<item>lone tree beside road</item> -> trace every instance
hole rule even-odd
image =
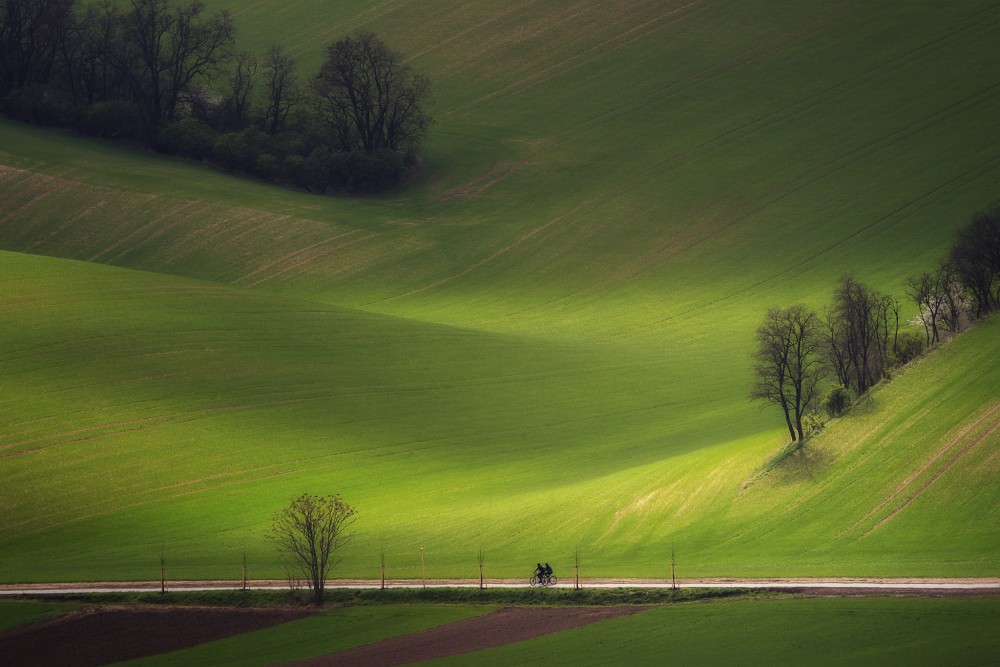
[[[272,528],[268,537],[277,545],[281,553],[290,557],[310,583],[313,593],[313,601],[318,605],[323,604],[326,579],[330,571],[340,560],[334,554],[353,537],[348,531],[354,520],[357,511],[338,496],[318,496],[304,494],[291,501],[288,507],[273,515]]]
[[[750,394],[751,400],[759,400],[775,404],[782,408],[792,442],[798,440],[800,447],[804,436],[802,421],[805,414],[816,397],[818,384],[822,376],[818,350],[820,340],[818,333],[819,319],[815,312],[801,305],[795,305],[788,308],[771,308],[756,333],[757,349],[755,353],[754,386]]]

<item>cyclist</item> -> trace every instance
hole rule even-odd
[[[540,563],[536,563],[536,568],[534,572],[534,576],[536,576],[539,582],[542,583],[542,580],[545,575],[545,569]]]
[[[554,571],[547,561],[544,566],[544,571],[543,573],[546,580],[551,580],[552,575]]]

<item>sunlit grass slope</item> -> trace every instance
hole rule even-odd
[[[663,361],[608,344],[563,342],[422,323],[154,274],[6,253],[2,257],[5,280],[3,396],[4,543],[12,548],[0,564],[9,574],[63,568],[80,558],[79,577],[94,568],[111,577],[118,567],[134,567],[161,542],[205,565],[245,543],[256,552],[271,512],[303,489],[335,489],[360,506],[368,543],[380,532],[397,552],[416,539],[440,543],[453,567],[465,540],[490,541],[514,555],[527,535],[534,541],[577,532],[593,513],[586,503],[562,507],[582,525],[560,528],[531,522],[548,505],[564,505],[560,489],[579,497],[601,487],[608,474],[697,450],[726,437],[740,416],[764,426],[755,409],[719,416],[719,403],[695,404],[662,380]],[[663,425],[662,410],[683,407],[686,419]],[[73,553],[54,554],[68,543]]]
[[[174,577],[234,577],[245,548],[258,576],[281,574],[263,536],[271,513],[302,490],[338,490],[360,508],[359,539],[346,554],[343,575],[375,576],[380,543],[395,576],[419,577],[419,548],[424,547],[432,576],[472,576],[478,546],[488,549],[492,574],[514,576],[539,554],[566,568],[573,550],[582,549],[588,574],[662,575],[670,544],[679,545],[685,574],[990,574],[997,565],[996,519],[1000,368],[996,347],[998,320],[990,320],[890,383],[811,445],[807,454],[766,469],[781,440],[763,426],[764,415],[733,398],[721,403],[694,403],[661,381],[666,369],[633,349],[459,329],[130,270],[6,253],[0,256],[9,290],[3,308],[5,426],[0,444],[3,477],[2,578],[142,578],[166,551]],[[664,424],[663,412],[682,414],[684,419]]]
[[[783,438],[774,414],[746,404],[751,335],[767,306],[803,301],[820,308],[843,272],[900,293],[904,279],[938,259],[958,225],[998,196],[995,137],[1000,9],[991,3],[663,2],[392,2],[209,3],[234,10],[245,47],[283,40],[312,72],[326,44],[357,28],[374,29],[434,81],[433,125],[422,178],[394,196],[337,200],[288,191],[68,135],[0,122],[0,249],[1,312],[0,579],[147,577],[164,549],[182,576],[235,576],[244,545],[266,574],[281,573],[262,538],[269,514],[299,492],[338,490],[361,509],[360,538],[345,562],[345,574],[374,575],[380,540],[399,576],[418,576],[420,546],[434,575],[472,575],[478,546],[487,548],[496,574],[513,574],[542,557],[565,561],[577,546],[592,559],[590,574],[661,574],[670,543],[678,542],[688,573],[996,573],[995,481],[996,324],[987,325],[950,349],[963,373],[937,361],[897,382],[951,407],[922,413],[906,395],[832,429],[808,456],[761,476]],[[969,443],[964,427],[986,435],[952,464]]]

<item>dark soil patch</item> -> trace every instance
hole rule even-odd
[[[168,607],[125,607],[84,610],[12,630],[0,635],[0,654],[3,664],[25,667],[44,666],[88,667],[164,653],[235,635],[262,629],[310,615],[312,611],[304,609],[277,608],[257,609]]]
[[[488,649],[571,629],[607,619],[639,612],[649,608],[640,606],[620,606],[616,607],[509,607],[488,614],[328,655],[293,663],[297,667],[308,667],[332,665],[339,667],[384,667],[405,664]]]

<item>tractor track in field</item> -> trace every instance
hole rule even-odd
[[[521,93],[535,86],[572,71],[607,56],[636,41],[650,36],[668,27],[719,4],[719,0],[711,2],[707,0],[692,0],[685,4],[671,8],[656,17],[625,29],[588,48],[584,51],[566,58],[545,68],[527,75],[477,99],[443,113],[442,118],[454,117],[461,118],[476,110],[483,104],[490,104]]]
[[[937,469],[931,477],[910,494],[888,514],[861,536],[866,537],[891,520],[916,499],[969,452],[1000,428],[1000,421],[994,421],[981,433],[947,460],[942,466]],[[952,440],[922,468],[905,481],[887,501],[893,501],[909,484],[916,476],[922,473],[934,463],[945,453],[951,454],[953,450],[958,444],[970,431],[995,413],[1000,406],[999,402]]]
[[[557,223],[573,220],[592,211],[594,205],[656,176],[679,167],[711,150],[744,136],[748,129],[758,130],[792,118],[820,104],[826,99],[863,85],[888,68],[908,65],[916,57],[923,57],[952,43],[969,30],[983,30],[983,22],[966,24],[949,34],[918,46],[877,66],[856,74],[808,97],[749,122],[650,167],[635,177],[606,189],[598,195],[580,202],[482,258],[448,275],[409,291],[379,300],[375,304],[406,298],[449,282],[474,271],[530,241],[538,244],[558,231]],[[1000,84],[995,84],[965,97],[947,107],[915,120],[814,168],[793,182],[784,184],[768,193],[763,202],[744,214],[701,237],[682,242],[675,240],[657,247],[614,273],[609,283],[607,278],[575,292],[510,314],[518,314],[584,295],[605,292],[614,286],[635,279],[659,266],[668,259],[684,254],[782,200],[903,140],[922,133],[959,113],[995,98],[1000,90]],[[830,247],[777,275],[769,277],[768,281],[792,271],[858,236],[875,228],[949,186],[982,170],[982,164],[935,187],[882,216]],[[700,304],[696,310],[733,298],[767,282],[763,281],[710,304]],[[647,328],[658,326],[689,311],[649,324]],[[991,161],[989,171],[997,167],[996,161]],[[787,43],[780,43],[773,48],[783,48]]]

